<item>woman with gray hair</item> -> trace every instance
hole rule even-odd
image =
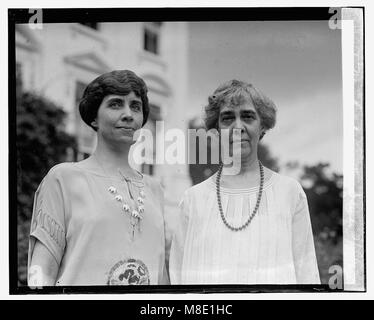
[[[258,144],[268,130],[274,127],[276,120],[276,108],[273,102],[252,85],[238,80],[231,80],[217,88],[209,98],[209,103],[206,108],[206,129],[218,129],[219,137],[224,130],[229,132],[228,146],[221,143],[221,147],[234,151],[240,150],[241,165],[238,174],[230,173],[228,166],[221,163],[217,172],[210,178],[186,190],[180,204],[181,212],[174,235],[170,257],[170,270],[171,282],[175,284],[319,284],[320,280],[316,258],[309,212],[306,196],[301,186],[296,180],[279,174],[263,166],[258,158]],[[239,138],[235,139],[234,128],[240,132]]]

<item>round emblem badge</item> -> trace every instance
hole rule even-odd
[[[140,260],[132,259],[128,259],[120,261],[113,266],[109,273],[108,281],[108,285],[149,285],[150,281],[149,272],[146,265]]]

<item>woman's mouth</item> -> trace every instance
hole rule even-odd
[[[249,143],[249,140],[247,139],[242,139],[238,140],[232,140],[231,144],[232,143],[239,143],[244,144],[245,143]]]
[[[133,128],[129,127],[118,127],[116,128],[120,130],[124,133],[129,134],[133,134],[134,130]]]

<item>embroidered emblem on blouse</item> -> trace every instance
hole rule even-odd
[[[150,285],[150,278],[148,269],[146,265],[140,260],[130,259],[120,261],[113,266],[110,271],[107,283],[109,285]]]

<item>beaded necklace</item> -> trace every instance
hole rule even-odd
[[[250,223],[258,211],[262,195],[263,190],[264,178],[264,172],[262,163],[259,160],[260,176],[260,185],[256,203],[255,207],[251,215],[250,215],[245,223],[239,227],[235,227],[229,224],[224,215],[222,207],[220,191],[220,180],[222,172],[223,166],[223,164],[221,164],[218,170],[216,180],[216,188],[218,205],[220,213],[222,220],[226,227],[233,231],[240,231],[246,228]]]

